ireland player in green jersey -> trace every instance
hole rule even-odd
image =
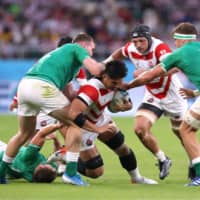
[[[74,38],[72,43],[64,45],[46,54],[25,74],[24,78],[20,81],[17,94],[18,98],[18,107],[19,129],[18,133],[10,140],[3,156],[3,161],[0,165],[0,183],[6,183],[5,178],[6,170],[8,166],[14,159],[19,149],[35,131],[36,119],[37,114],[41,111],[57,119],[67,125],[71,124],[72,128],[77,130],[72,131],[72,137],[70,141],[72,143],[81,142],[81,131],[78,127],[83,127],[94,132],[101,133],[114,128],[110,125],[101,127],[97,127],[86,119],[82,113],[76,115],[72,112],[69,113],[69,107],[70,101],[61,91],[67,83],[69,83],[75,76],[83,65],[87,68],[90,73],[94,75],[99,75],[104,68],[103,64],[100,63],[91,58],[95,45],[92,37],[84,33],[80,33]],[[78,146],[74,151],[78,152]],[[79,154],[75,154],[76,158]]]
[[[47,161],[46,157],[42,154],[41,155],[40,150],[44,143],[45,139],[45,137],[49,134],[53,132],[62,126],[61,124],[52,124],[50,125],[45,127],[41,129],[40,130],[33,138],[28,146],[21,147],[19,151],[11,165],[9,165],[9,167],[7,171],[7,175],[11,176],[13,178],[22,178],[28,181],[29,182],[44,182],[49,183],[53,181],[56,177],[56,170],[57,166],[56,163],[48,164]],[[0,162],[2,162],[3,152],[5,148],[6,144],[4,144],[4,147],[2,142],[0,142]]]
[[[188,78],[198,89],[200,92],[200,42],[196,41],[197,35],[198,33],[194,25],[190,23],[180,23],[173,31],[173,36],[177,49],[160,63],[161,64],[156,65],[153,69],[148,72],[146,72],[125,86],[126,89],[133,88],[147,83],[151,80],[157,77],[165,75],[167,71],[176,71],[176,69],[181,70]],[[200,186],[200,144],[197,138],[196,133],[200,126],[200,101],[198,98],[186,114],[180,128],[180,136],[184,147],[188,155],[193,167],[195,171],[195,176],[190,183],[186,185],[190,186]]]

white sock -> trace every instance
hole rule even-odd
[[[163,162],[166,158],[166,157],[163,151],[159,150],[155,155],[159,161]]]
[[[131,178],[131,179],[135,180],[136,179],[140,179],[142,177],[140,173],[138,168],[135,169],[128,172]]]
[[[79,154],[79,152],[71,152],[67,151],[65,155],[65,159],[67,163],[70,162],[78,162]]]
[[[192,162],[192,166],[198,163],[200,163],[200,157],[197,157],[190,162]]]
[[[7,163],[12,163],[12,162],[14,159],[14,157],[10,157],[5,154],[7,153],[4,153],[3,156],[2,160]]]

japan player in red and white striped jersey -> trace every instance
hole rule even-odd
[[[158,160],[159,168],[160,172],[159,175],[160,179],[164,179],[169,173],[169,170],[171,165],[171,161],[166,155],[160,148],[158,144],[157,140],[152,133],[151,129],[153,125],[163,114],[169,117],[173,131],[178,137],[180,140],[179,133],[179,127],[182,120],[185,112],[187,108],[187,102],[179,95],[179,90],[182,86],[182,85],[175,73],[170,73],[164,77],[159,77],[155,79],[149,83],[145,85],[146,91],[143,100],[136,113],[134,123],[134,129],[136,134],[143,144]],[[134,78],[138,77],[140,74],[144,73],[149,70],[157,64],[164,58],[169,55],[171,51],[168,45],[162,41],[152,36],[149,27],[143,24],[139,24],[133,29],[131,37],[131,41],[115,51],[104,61],[105,63],[111,60],[119,60],[127,58],[134,64],[135,70],[133,74]]]

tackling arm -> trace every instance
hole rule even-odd
[[[154,67],[154,68],[149,71],[147,71],[138,76],[135,80],[132,81],[127,84],[127,89],[132,89],[130,88],[138,87],[142,85],[144,85],[150,82],[154,79],[161,76],[163,76],[167,73],[165,71],[159,63],[158,65]]]
[[[52,133],[57,130],[63,126],[62,124],[52,124],[50,125],[49,125],[39,130],[36,134],[32,139],[30,143],[38,146],[42,147],[45,141],[47,135],[48,135]]]
[[[88,58],[84,59],[83,64],[92,75],[99,76],[102,71],[103,71],[105,67],[104,64],[103,64],[99,62],[98,62],[90,57],[86,57]]]
[[[78,98],[77,98],[73,100],[69,108],[68,112],[74,123],[77,125],[77,123],[83,123],[82,129],[83,128],[89,131],[95,132],[99,134],[106,132],[109,132],[115,130],[115,126],[114,126],[110,124],[104,126],[98,127],[93,123],[86,119],[83,113],[87,108],[88,106],[83,101]]]
[[[122,53],[122,48],[118,48],[120,49],[115,50],[110,56],[103,61],[104,64],[106,64],[106,63],[111,61],[114,60],[123,60],[125,58],[123,54]]]

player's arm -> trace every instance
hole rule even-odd
[[[115,60],[122,60],[126,57],[123,55],[122,48],[118,48],[120,49],[115,50],[110,56],[103,61],[104,65],[105,64],[108,62]]]
[[[98,127],[96,127],[96,125],[87,120],[87,119],[83,113],[84,113],[88,106],[87,105],[85,102],[78,98],[75,98],[72,102],[69,108],[68,112],[70,116],[73,120],[74,123],[80,127],[81,127],[90,131],[93,131],[98,133]]]
[[[103,63],[98,62],[92,58],[90,57],[88,57],[83,60],[83,64],[90,73],[95,76],[99,76],[102,71],[103,71],[105,67]]]
[[[14,109],[17,109],[18,105],[18,103],[17,96],[15,95],[12,100],[11,104],[9,105],[9,109],[10,111],[14,111]]]
[[[36,145],[40,147],[42,147],[46,139],[46,136],[52,133],[57,130],[63,126],[62,124],[53,124],[49,125],[45,127],[44,127],[37,132],[35,136],[34,136],[30,142],[30,144]]]
[[[111,125],[107,125],[100,127],[98,127],[93,123],[88,120],[84,114],[87,109],[89,105],[84,99],[79,96],[78,97],[74,99],[69,107],[68,112],[68,113],[70,117],[76,125],[89,131],[95,132],[100,134],[106,132],[113,131],[113,128],[115,131],[115,127]]]
[[[162,76],[163,76],[167,73],[166,72],[161,65],[162,64],[159,64],[152,69],[143,73],[140,75],[134,80],[128,83],[125,88],[128,89],[135,88],[133,87],[138,87],[142,85],[144,85],[150,82],[155,78]]]
[[[75,90],[72,82],[69,83],[65,86],[63,90],[63,94],[71,101],[77,96],[77,90]]]
[[[196,98],[194,97],[200,96],[200,91],[199,90],[195,90],[184,88],[180,88],[179,92],[181,96],[185,99],[192,98]]]

